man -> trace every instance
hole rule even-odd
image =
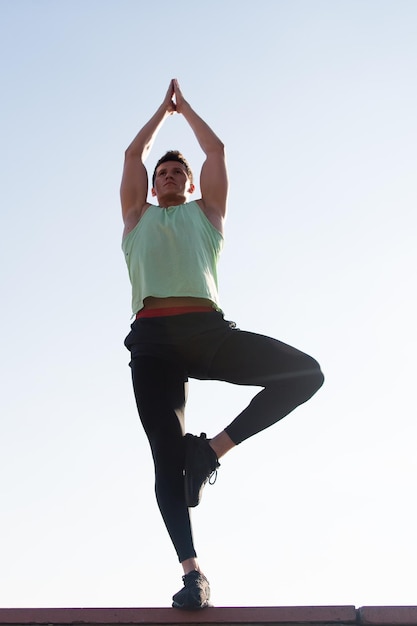
[[[155,488],[158,505],[183,569],[183,588],[173,596],[173,607],[196,610],[208,606],[210,594],[209,583],[200,568],[193,542],[189,508],[199,504],[204,486],[219,466],[219,459],[233,447],[279,420],[308,399],[320,388],[324,379],[317,362],[309,356],[276,340],[237,329],[235,324],[224,319],[217,292],[217,261],[222,248],[228,186],[224,145],[184,98],[177,80],[172,80],[162,103],[126,150],[121,190],[121,199],[124,224],[123,248],[132,285],[132,308],[136,318],[125,341],[126,347],[130,350],[133,385],[140,418],[150,443],[155,467]],[[188,377],[264,387],[248,406],[223,430],[211,439],[185,434],[184,414]],[[193,175],[185,158],[177,151],[169,151],[158,161],[153,174],[151,193],[158,204],[147,203],[148,179],[144,163],[156,135],[165,119],[175,113],[184,115],[206,157],[200,173],[201,199],[188,201],[194,190]]]

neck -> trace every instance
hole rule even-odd
[[[163,208],[167,208],[184,204],[188,201],[186,196],[166,196],[164,197],[157,197],[158,205]]]

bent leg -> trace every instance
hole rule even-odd
[[[184,412],[186,397],[186,377],[182,369],[167,361],[153,357],[139,356],[131,361],[133,385],[138,409],[141,421],[150,443],[155,467],[155,490],[158,504],[167,529],[176,550],[180,562],[196,557],[193,541],[189,512],[185,501],[183,472],[184,464]]]
[[[264,388],[253,399],[249,405],[224,431],[236,445],[277,422],[301,404],[310,399],[323,383],[324,378],[319,365],[312,357],[290,346],[272,338],[235,329],[220,347],[210,367],[209,378],[242,385],[260,386]]]

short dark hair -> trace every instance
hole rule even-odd
[[[156,175],[156,170],[162,163],[170,161],[176,161],[180,163],[185,167],[186,171],[191,183],[193,183],[193,174],[191,169],[187,161],[183,155],[177,150],[170,150],[164,155],[159,159],[155,167],[152,178],[152,186],[154,186]]]

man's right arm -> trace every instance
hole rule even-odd
[[[166,117],[175,111],[175,105],[172,99],[174,92],[172,80],[163,102],[155,113],[139,132],[125,152],[125,159],[120,192],[123,218],[125,226],[125,235],[136,226],[147,206],[148,178],[144,162],[150,151],[154,140],[159,129]]]

